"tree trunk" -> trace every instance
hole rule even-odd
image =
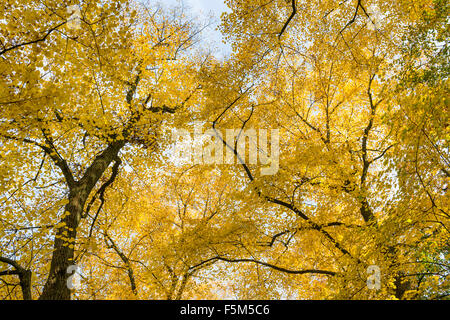
[[[70,290],[67,285],[67,279],[69,275],[67,272],[69,266],[73,264],[74,252],[73,244],[76,238],[76,232],[85,202],[85,199],[80,199],[79,191],[77,190],[69,194],[69,202],[66,206],[64,215],[60,222],[61,226],[57,228],[54,244],[54,252],[52,258],[49,275],[40,298],[44,300],[70,300]]]
[[[39,300],[70,300],[71,292],[67,283],[67,278],[71,275],[67,273],[68,267],[74,264],[74,248],[77,232],[77,228],[82,217],[85,204],[91,192],[111,162],[117,161],[119,151],[126,144],[122,141],[112,142],[101,154],[96,157],[90,167],[87,168],[83,177],[70,188],[69,197],[69,202],[65,207],[65,212],[56,231],[54,243],[54,250],[51,262],[49,274],[42,293]]]
[[[23,300],[32,300],[31,289],[31,280],[32,272],[29,270],[23,270],[19,275],[21,290],[22,290]]]

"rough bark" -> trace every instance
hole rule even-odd
[[[49,274],[42,293],[39,299],[44,300],[69,300],[71,296],[71,292],[67,285],[67,280],[70,275],[67,272],[68,267],[74,264],[74,250],[73,245],[77,235],[77,228],[82,217],[84,207],[89,196],[98,181],[102,176],[110,164],[117,159],[119,151],[126,144],[122,141],[118,141],[112,143],[100,154],[95,158],[90,167],[87,168],[82,178],[74,183],[69,192],[69,201],[65,208],[65,212],[56,231],[54,243],[54,251],[51,262]]]

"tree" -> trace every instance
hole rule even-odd
[[[3,18],[1,60],[0,188],[3,195],[0,236],[0,293],[4,298],[76,299],[189,299],[233,297],[251,299],[301,298],[306,299],[441,299],[449,296],[448,131],[448,3],[442,0],[396,1],[361,0],[347,1],[228,1],[230,12],[223,15],[221,29],[234,51],[222,60],[202,49],[200,25],[180,8],[168,10],[127,1],[105,4],[96,1],[80,4],[80,17],[74,19],[66,4],[38,2],[34,5],[4,4],[5,11],[12,12],[14,19]],[[167,155],[173,150],[172,129],[183,129],[193,133],[198,125],[216,134],[217,141],[232,155],[234,164],[171,161]],[[269,151],[279,147],[279,170],[270,174],[262,174],[266,161],[252,162],[250,129],[279,133],[279,144],[268,138]],[[82,287],[70,291],[68,267],[75,264],[83,268]],[[238,130],[232,141],[219,134],[228,128]],[[210,138],[196,142],[210,147]],[[38,20],[46,21],[41,28],[36,28]],[[264,153],[259,139],[258,154]]]
[[[301,220],[286,230],[278,229],[274,236],[298,239],[298,245],[291,245],[292,253],[285,259],[311,261],[317,266],[321,261],[333,266],[336,273],[331,282],[337,284],[331,291],[331,295],[346,298],[422,296],[423,277],[436,276],[442,290],[437,296],[448,293],[445,280],[448,273],[448,262],[440,263],[439,272],[427,272],[426,262],[416,256],[431,246],[436,255],[446,255],[448,244],[448,207],[446,190],[448,150],[444,137],[447,83],[444,64],[447,47],[445,28],[442,20],[449,8],[443,1],[404,2],[350,1],[341,3],[296,1],[247,2],[229,1],[228,5],[234,10],[223,21],[223,31],[227,33],[235,48],[236,64],[250,63],[255,71],[251,77],[258,86],[232,106],[223,103],[218,112],[228,111],[220,117],[249,126],[280,127],[284,136],[284,148],[280,152],[283,165],[276,176],[258,177],[249,165],[243,165],[245,174],[255,194],[263,200],[276,205]],[[398,135],[417,126],[407,114],[420,110],[412,97],[431,99],[434,110],[423,110],[420,115],[434,118],[429,125],[440,134],[430,141],[431,146],[423,148],[414,137],[415,148]],[[424,69],[424,75],[440,79],[435,92],[420,89],[420,85],[410,82],[406,89],[399,80],[418,58],[417,41],[425,48],[430,62]],[[366,269],[373,263],[381,268],[385,285],[379,293],[368,290]],[[405,158],[414,149],[415,173],[405,175]],[[397,57],[404,54],[408,64],[398,63]],[[434,32],[436,38],[428,40],[425,35]],[[244,117],[244,113],[250,114],[250,121]]]
[[[2,159],[8,158],[7,165],[1,170],[5,178],[15,170],[14,176],[1,189],[9,194],[3,203],[7,208],[7,220],[2,219],[14,236],[17,232],[39,228],[55,228],[54,249],[45,253],[51,255],[50,269],[40,299],[69,299],[70,291],[67,287],[67,267],[74,263],[74,246],[80,221],[90,218],[94,224],[97,217],[84,210],[88,202],[103,201],[105,189],[114,181],[121,164],[121,153],[133,152],[136,147],[144,147],[143,156],[151,153],[162,122],[194,101],[197,87],[195,76],[200,59],[186,61],[187,49],[193,46],[198,29],[178,11],[173,11],[164,16],[159,8],[134,8],[132,3],[123,1],[106,4],[93,1],[80,4],[80,28],[64,28],[68,18],[67,4],[56,2],[43,4],[39,2],[23,6],[18,3],[4,3],[5,8],[14,16],[1,26],[4,32],[1,68],[2,116],[1,134],[2,140]],[[29,32],[29,28],[40,20],[48,21],[52,27],[46,27],[44,32]],[[24,252],[7,251],[23,263],[36,258]],[[31,234],[33,246],[42,246],[44,241],[53,241],[44,236],[37,240]],[[36,172],[33,178],[25,181],[28,171]],[[8,208],[14,200],[22,212],[18,213],[15,206]],[[5,241],[13,238],[4,233]],[[20,168],[20,162],[28,164]],[[13,154],[20,149],[20,154]]]

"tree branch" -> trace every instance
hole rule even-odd
[[[296,0],[291,0],[292,11],[291,14],[286,21],[281,30],[278,36],[279,40],[283,34],[291,21],[294,17],[295,16],[297,11],[296,4]]]
[[[134,275],[129,258],[121,251],[112,239],[108,234],[107,232],[104,232],[104,236],[110,241],[110,247],[118,254],[120,258],[124,263],[126,267],[128,276],[130,281],[130,285],[133,293],[137,296],[137,289]]]
[[[45,35],[41,38],[40,38],[30,41],[14,45],[4,49],[5,50],[0,51],[0,56],[11,50],[28,45],[40,42],[47,40],[46,39],[50,34],[61,26],[65,24],[66,24],[67,21],[64,21],[52,28],[47,31]]]
[[[232,259],[219,256],[211,258],[189,268],[189,269],[193,269],[198,267],[206,263],[214,261],[221,261],[233,263],[253,263],[274,269],[275,270],[291,274],[321,274],[333,276],[337,273],[333,271],[315,269],[293,270],[278,266],[265,262],[254,259],[245,258],[237,259]]]
[[[14,274],[19,276],[20,285],[22,290],[22,295],[24,300],[32,300],[31,289],[31,271],[22,267],[15,261],[11,259],[4,257],[0,256],[0,262],[8,264],[15,268],[15,270],[8,270],[0,272],[0,276],[5,275],[12,275]]]

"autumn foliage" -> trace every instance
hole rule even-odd
[[[226,57],[217,56],[202,32],[208,24],[181,7],[172,8],[130,0],[108,1],[0,0],[0,299],[447,299],[450,293],[449,175],[449,3],[445,0],[351,0],[347,1],[317,0],[226,0],[230,12],[223,14],[220,28],[232,50]],[[193,130],[200,122],[205,129],[279,129],[279,169],[274,175],[260,175],[261,163],[248,163],[248,154],[239,154],[234,144],[225,146],[244,161],[233,164],[182,163],[170,159],[173,129]],[[82,279],[76,288],[70,288],[68,267],[80,266]],[[379,286],[369,286],[372,266],[379,270]]]

